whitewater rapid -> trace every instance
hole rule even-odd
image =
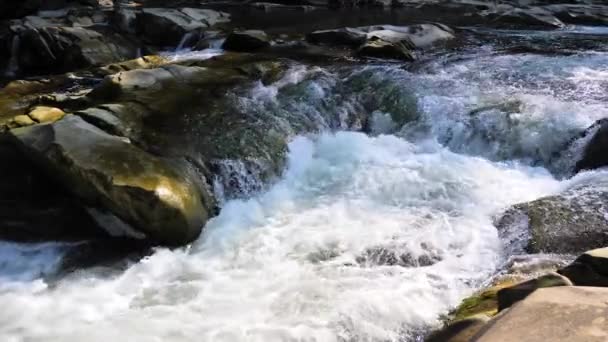
[[[208,223],[202,236],[189,247],[173,250],[162,248],[124,270],[82,270],[58,281],[49,281],[66,246],[61,244],[23,245],[0,242],[0,341],[14,342],[39,341],[217,342],[264,341],[408,341],[435,324],[464,297],[488,280],[508,259],[492,221],[508,206],[559,192],[578,180],[560,180],[546,169],[557,164],[553,159],[556,146],[562,146],[600,117],[607,117],[608,54],[588,53],[554,57],[525,54],[505,57],[483,50],[471,58],[456,62],[439,60],[414,73],[393,65],[353,68],[346,73],[314,67],[297,66],[276,86],[257,85],[241,102],[253,113],[286,112],[318,118],[320,133],[294,136],[289,146],[288,165],[281,178],[260,192],[248,193],[246,198],[224,200],[220,214]],[[385,101],[377,105],[370,135],[352,132],[331,133],[327,128],[370,104],[364,101],[371,98]],[[404,100],[411,90],[418,108],[418,119],[401,127],[391,120],[390,109],[403,110],[412,100]],[[205,59],[221,51],[211,50],[202,53]],[[326,118],[339,111],[334,124]]]
[[[248,200],[233,200],[226,203],[220,215],[210,222],[203,236],[188,249],[172,251],[162,249],[117,276],[105,277],[90,273],[77,274],[51,287],[40,281],[4,284],[0,290],[0,338],[4,341],[106,341],[114,339],[132,341],[396,341],[432,323],[493,272],[502,260],[501,248],[491,216],[506,205],[535,198],[556,191],[559,185],[545,170],[511,163],[493,163],[480,158],[454,154],[432,141],[415,145],[395,136],[369,137],[360,133],[344,132],[297,138],[290,144],[289,165],[283,179],[265,193]]]

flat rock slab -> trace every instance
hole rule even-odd
[[[608,288],[580,287],[555,287],[540,289],[535,292],[489,323],[472,341],[483,342],[543,342],[547,341],[556,342],[608,342]]]

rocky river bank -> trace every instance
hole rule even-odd
[[[600,1],[535,1],[418,0],[235,2],[205,1],[30,1],[0,3],[0,160],[0,304],[10,309],[0,315],[0,336],[11,341],[127,340],[132,341],[258,341],[603,341],[608,337],[607,250],[608,153],[608,6]]]

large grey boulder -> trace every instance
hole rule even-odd
[[[608,23],[608,6],[598,3],[593,5],[591,4],[572,4],[558,3],[544,6],[545,9],[551,12],[560,20],[566,23],[573,24],[600,25],[604,25]]]
[[[494,20],[497,22],[512,25],[516,25],[526,27],[555,28],[562,28],[566,25],[560,20],[550,11],[541,7],[527,7],[525,8],[516,8],[503,12],[497,12]]]
[[[431,23],[427,24],[420,24],[405,26],[383,25],[365,27],[361,28],[366,34],[368,40],[373,39],[380,39],[389,42],[401,42],[406,41],[415,49],[424,49],[440,42],[455,38],[453,30],[445,25],[437,23]]]
[[[226,50],[233,51],[238,51],[245,52],[258,50],[267,47],[271,46],[270,39],[264,31],[258,30],[247,30],[245,31],[236,31],[231,33],[226,39],[222,47]]]
[[[497,226],[500,236],[515,253],[527,252],[532,253],[561,253],[578,254],[590,249],[599,248],[608,245],[608,213],[605,204],[608,200],[608,185],[604,182],[598,180],[571,188],[558,195],[543,198],[514,206],[505,212],[497,222]]]
[[[23,28],[16,33],[19,37],[18,59],[20,68],[26,70],[51,70],[55,72],[59,70],[71,70],[82,67],[103,65],[137,57],[139,47],[138,43],[103,27],[41,27],[39,28]]]
[[[208,9],[186,8],[172,9],[174,8],[145,8],[136,14],[137,30],[138,34],[150,43],[163,46],[176,46],[185,35],[189,33],[200,32],[215,25],[229,21],[229,15],[225,13]]]
[[[310,43],[334,46],[344,46],[357,47],[366,42],[367,36],[364,31],[356,28],[343,28],[315,31],[307,34],[306,38]]]
[[[352,28],[343,28],[328,30],[315,31],[308,34],[307,39],[310,43],[332,45],[343,45],[357,47],[368,41],[379,39],[390,43],[406,41],[413,48],[420,49],[428,47],[441,41],[449,40],[454,38],[454,34],[453,30],[446,26],[441,24],[419,24],[406,26],[381,25]]]
[[[122,138],[108,134],[78,117],[72,115],[52,124],[39,125],[11,130],[11,134],[18,145],[28,157],[47,170],[48,174],[79,198],[92,207],[98,207],[119,219],[113,222],[125,221],[134,231],[110,231],[111,235],[125,235],[170,245],[177,245],[187,243],[198,237],[209,215],[208,209],[203,206],[199,190],[185,177],[165,161],[139,149]],[[107,228],[115,229],[116,225]]]
[[[372,57],[407,60],[414,60],[416,55],[414,51],[428,48],[440,42],[447,41],[455,38],[453,30],[443,24],[419,24],[407,26],[400,26],[384,25],[353,28],[344,28],[316,31],[308,34],[306,38],[310,43],[334,47],[347,47],[355,49],[359,55]]]

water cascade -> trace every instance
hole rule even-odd
[[[265,164],[260,160],[217,160],[218,177],[212,181],[222,208],[220,214],[208,223],[202,236],[190,246],[176,249],[157,248],[153,254],[120,271],[101,269],[82,270],[55,282],[49,280],[69,244],[0,244],[0,341],[186,341],[232,342],[247,341],[412,341],[494,274],[511,258],[492,222],[508,206],[558,193],[580,180],[564,178],[580,150],[574,146],[565,156],[558,153],[598,118],[608,117],[608,52],[597,51],[551,56],[530,53],[504,54],[489,46],[478,46],[454,59],[444,56],[409,69],[396,64],[312,66],[294,62],[279,82],[248,84],[229,93],[229,110],[243,111],[278,131],[290,133],[285,171],[276,179],[262,180]],[[174,60],[205,59],[223,52],[214,48],[194,53],[183,48],[190,38],[187,34],[171,56]],[[593,177],[606,178],[606,174],[598,171]],[[18,37],[12,43],[16,57]]]

